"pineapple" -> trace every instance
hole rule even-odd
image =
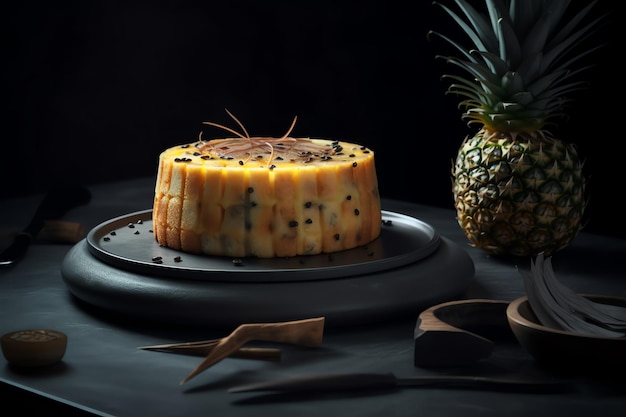
[[[595,1],[566,19],[565,14],[570,0],[485,0],[487,14],[482,13],[463,0],[454,0],[462,14],[436,1],[474,43],[472,49],[467,49],[455,40],[432,30],[429,34],[438,36],[459,52],[460,56],[439,56],[471,76],[443,75],[452,82],[447,91],[465,98],[459,105],[465,110],[461,117],[470,125],[479,127],[475,134],[466,137],[458,151],[452,174],[454,202],[458,221],[471,245],[493,254],[516,256],[534,256],[542,252],[548,256],[568,246],[582,228],[584,211],[586,206],[583,166],[575,146],[557,137],[547,126],[554,127],[556,118],[565,116],[566,95],[583,87],[583,83],[571,78],[587,68],[571,66],[597,47],[576,55],[574,49],[597,27],[601,17],[582,25]]]

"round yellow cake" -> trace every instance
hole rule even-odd
[[[153,211],[153,227],[156,240],[161,245],[185,252],[220,256],[272,258],[337,252],[365,245],[376,239],[381,231],[381,206],[373,151],[357,144],[332,140],[284,137],[280,138],[235,138],[203,140],[170,148],[160,154]]]

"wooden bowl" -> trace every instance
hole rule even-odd
[[[526,296],[511,301],[506,311],[508,323],[513,333],[519,342],[541,365],[574,374],[592,371],[597,371],[601,373],[626,370],[626,337],[612,337],[590,336],[567,331],[553,329],[540,324],[532,310]],[[626,297],[617,297],[583,294],[582,296],[596,302],[615,305],[626,306]]]
[[[8,362],[14,366],[25,367],[36,367],[53,365],[62,360],[66,350],[67,342],[67,336],[63,333],[59,331],[48,329],[28,329],[6,333],[0,337],[0,343],[3,354]]]

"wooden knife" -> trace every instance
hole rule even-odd
[[[42,229],[46,220],[57,219],[71,209],[78,206],[86,204],[91,200],[91,193],[85,188],[78,186],[57,186],[50,190],[42,200],[30,222],[21,232],[16,235],[11,245],[6,248],[0,255],[0,266],[12,265],[21,259],[27,251],[30,244],[34,238]]]

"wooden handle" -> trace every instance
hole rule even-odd
[[[83,225],[79,223],[61,220],[46,220],[43,227],[36,237],[36,241],[56,243],[77,243],[86,236]]]
[[[245,359],[249,359],[271,361],[280,361],[281,357],[281,350],[276,348],[247,347],[243,347],[230,354],[230,357],[234,358]]]
[[[253,340],[268,341],[291,344],[309,347],[319,347],[322,343],[325,319],[324,317],[314,318],[294,321],[271,323],[243,324],[237,330],[246,335],[247,340]]]
[[[181,343],[147,346],[139,347],[139,349],[146,350],[196,356],[206,356],[211,353],[218,344],[221,339],[214,339],[216,340]],[[254,359],[272,361],[279,361],[281,358],[281,350],[277,348],[247,347],[242,347],[230,353],[230,357],[245,359]]]
[[[424,311],[419,315],[415,329],[414,338],[414,365],[420,367],[443,367],[462,366],[487,357],[492,353],[494,344],[490,339],[484,336],[504,336],[508,337],[512,334],[506,318],[506,308],[509,303],[505,301],[482,299],[474,299],[443,303],[432,307]]]

